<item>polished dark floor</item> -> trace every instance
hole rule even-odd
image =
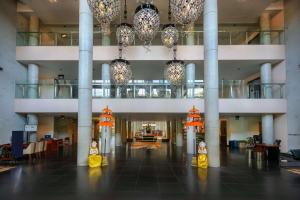
[[[97,199],[101,200],[126,199],[139,199],[143,200],[150,199],[170,199],[174,200],[179,199],[235,199],[244,200],[273,199],[300,200],[300,175],[290,173],[286,169],[264,163],[249,163],[245,157],[244,152],[231,152],[224,150],[222,156],[222,168],[210,168],[207,170],[202,170],[190,167],[189,158],[182,154],[182,150],[163,145],[161,150],[128,150],[128,148],[117,149],[115,154],[110,156],[110,165],[102,169],[90,169],[86,167],[77,167],[75,162],[66,160],[62,161],[48,161],[36,162],[33,164],[23,164],[8,172],[0,173],[0,200],[14,199],[33,200],[39,199],[40,200],[81,200],[85,199],[92,200]]]

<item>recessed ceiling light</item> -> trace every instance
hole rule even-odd
[[[61,35],[62,38],[67,38],[67,34],[64,33],[62,34]]]
[[[57,3],[59,1],[57,0],[47,0],[51,3]]]

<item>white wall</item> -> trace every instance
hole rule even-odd
[[[266,61],[281,60],[285,59],[285,45],[219,45],[219,60],[261,60]],[[79,57],[79,52],[78,47],[74,46],[19,46],[17,49],[17,60],[20,61],[76,61]],[[166,61],[172,59],[172,51],[170,51],[166,48],[162,46],[150,46],[150,51],[141,46],[132,46],[127,48],[123,55],[128,60],[134,61],[145,60],[161,60]],[[204,46],[178,46],[177,57],[178,59],[195,61],[193,60],[204,60]],[[115,59],[118,54],[118,46],[94,46],[93,51],[93,61],[109,61]]]
[[[204,99],[93,99],[93,106],[92,111],[95,113],[99,113],[104,107],[109,106],[115,113],[185,113],[194,105],[199,108],[201,112],[204,112]],[[260,113],[281,114],[286,113],[286,99],[220,99],[219,101],[220,113],[231,114],[231,113],[240,114],[244,113],[245,114],[249,113],[254,114]],[[15,99],[15,112],[20,113],[77,113],[78,109],[78,99]]]
[[[40,139],[44,137],[44,135],[51,134],[55,133],[54,132],[54,116],[39,116],[38,119],[38,129],[37,133],[38,139]]]
[[[3,71],[0,71],[0,144],[11,142],[10,141],[12,131],[16,130],[24,130],[25,121],[25,117],[14,112],[15,83],[16,81],[21,82],[26,82],[26,68],[17,62],[16,61],[16,5],[17,5],[15,0],[2,0],[0,3],[0,23],[1,27],[0,34],[0,65],[3,69]]]
[[[259,133],[259,123],[261,119],[260,117],[239,117],[238,121],[235,117],[228,117],[227,119],[226,117],[227,125],[227,142],[229,142],[229,140],[245,140],[249,137],[251,137],[254,135],[258,135]]]

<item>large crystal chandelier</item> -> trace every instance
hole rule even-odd
[[[101,25],[106,24],[108,24],[115,19],[115,17],[119,15],[121,7],[121,3],[120,0],[87,0],[90,7],[95,17]]]
[[[165,25],[164,26],[161,34],[161,38],[163,45],[169,48],[170,48],[174,47],[177,43],[179,38],[179,33],[175,26],[175,24],[167,24]],[[171,15],[170,0],[169,1],[169,8],[168,17],[170,23],[171,21]]]
[[[169,81],[171,85],[181,85],[183,80],[184,80],[185,76],[185,65],[183,61],[181,60],[177,60],[176,57],[176,52],[177,50],[175,46],[173,50],[174,52],[174,59],[166,63],[165,74],[165,78]]]
[[[203,11],[204,3],[205,0],[171,0],[171,10],[174,17],[177,22],[183,25],[186,25],[195,22],[199,17]]]
[[[150,44],[151,42],[154,38],[156,34],[159,29],[160,23],[159,13],[157,8],[153,5],[151,0],[146,0],[144,3],[137,7],[135,12],[134,19],[134,29],[137,34],[138,38],[146,44]]]
[[[132,25],[128,24],[129,23],[121,23],[117,28],[116,35],[118,43],[125,47],[129,46],[134,43],[135,38],[135,34]],[[125,0],[124,9],[124,21],[126,22],[127,20],[127,0]]]
[[[111,77],[113,81],[116,85],[126,85],[132,77],[132,72],[131,67],[129,61],[122,59],[122,47],[120,43],[119,54],[119,58],[112,61],[110,67],[111,65]]]

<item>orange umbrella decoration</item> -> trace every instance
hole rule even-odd
[[[201,117],[200,112],[199,110],[194,107],[196,106],[193,106],[193,107],[189,112],[187,116],[188,120],[187,118],[186,126],[192,127],[191,126],[195,127],[199,127],[199,130],[202,130],[204,128],[204,124]]]
[[[100,120],[99,125],[103,127],[112,127],[113,125],[112,109],[111,111],[108,107],[108,106],[102,110],[102,114],[100,116]]]

